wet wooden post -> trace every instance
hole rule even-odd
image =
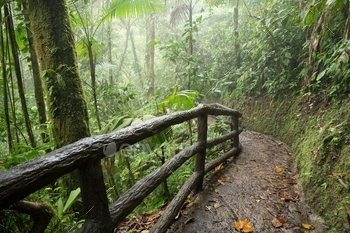
[[[85,212],[86,213],[82,213],[85,219],[85,222],[81,228],[76,233],[89,232],[101,232],[112,233],[114,229],[109,211],[108,201],[104,182],[101,163],[100,158],[95,160],[91,160],[79,168],[81,195]]]
[[[238,122],[239,117],[236,115],[231,115],[231,122],[230,127],[231,125],[231,131],[235,131],[237,132],[235,136],[233,137],[232,142],[232,148],[235,148],[239,149],[239,120]]]
[[[199,153],[198,153],[196,157],[195,172],[200,174],[200,178],[198,183],[195,189],[195,194],[203,189],[203,181],[205,173],[205,163],[206,153],[207,133],[207,114],[198,117],[197,120],[198,136],[197,141],[203,146]]]

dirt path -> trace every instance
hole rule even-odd
[[[245,131],[240,136],[242,151],[238,158],[216,174],[207,182],[206,189],[198,195],[188,208],[181,211],[181,216],[167,232],[172,233],[180,233],[184,232],[197,233],[237,232],[233,226],[234,222],[246,219],[250,222],[255,232],[260,233],[287,232],[287,233],[310,232],[322,233],[326,230],[303,199],[302,191],[297,183],[294,166],[294,156],[286,145],[268,136],[253,132]],[[315,229],[310,231],[303,227]]]

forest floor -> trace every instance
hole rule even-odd
[[[181,233],[242,232],[272,233],[276,232],[295,233],[303,232],[322,233],[327,231],[320,218],[316,216],[306,202],[303,196],[303,191],[298,183],[295,166],[295,156],[287,145],[269,136],[249,131],[245,131],[240,134],[242,150],[239,156],[206,179],[204,190],[194,197],[181,211],[177,219],[167,233]],[[129,225],[134,219],[124,225]],[[122,232],[120,227],[116,232]],[[153,224],[146,224],[149,228]],[[157,215],[153,215],[154,221]],[[145,230],[141,232],[149,232]]]

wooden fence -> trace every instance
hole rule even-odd
[[[241,114],[236,110],[217,104],[201,105],[195,108],[155,118],[138,125],[128,127],[112,133],[82,139],[74,143],[58,149],[45,155],[13,167],[0,175],[0,208],[8,208],[17,203],[30,194],[42,188],[68,173],[78,170],[83,204],[86,214],[85,223],[77,232],[111,232],[128,215],[156,188],[161,184],[176,170],[192,156],[196,155],[195,169],[192,175],[175,196],[153,228],[150,232],[155,233],[166,232],[189,194],[199,192],[202,188],[204,175],[229,158],[239,153],[239,131],[238,121]],[[106,191],[104,184],[100,160],[106,156],[106,149],[113,145],[116,151],[126,145],[131,145],[158,133],[173,125],[185,122],[197,118],[198,137],[197,142],[178,153],[171,159],[157,169],[140,180],[111,205],[108,207]],[[231,132],[214,139],[207,139],[207,115],[222,115],[231,116]],[[222,143],[231,139],[232,148],[222,156],[206,163],[206,149]]]

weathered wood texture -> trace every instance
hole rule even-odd
[[[239,128],[239,121],[238,117],[232,116],[231,117],[231,131],[238,130]],[[234,136],[232,140],[232,147],[238,148],[239,146],[239,134],[238,134]]]
[[[209,148],[214,147],[214,146],[224,142],[228,140],[233,138],[234,136],[239,135],[238,131],[236,130],[234,131],[232,131],[222,136],[212,139],[208,139],[207,142],[207,148]]]
[[[29,232],[30,233],[44,233],[46,228],[50,221],[53,215],[52,209],[50,207],[40,203],[27,201],[26,200],[22,200],[18,202],[11,206],[11,209],[30,215],[33,221],[33,223],[32,227]]]
[[[238,147],[231,150],[219,158],[205,165],[206,149],[231,139],[235,140],[233,145],[237,145],[239,132],[238,125],[238,118],[242,115],[237,111],[218,104],[201,105],[190,110],[155,118],[138,125],[128,127],[112,133],[82,139],[74,143],[56,150],[44,156],[29,161],[14,167],[0,175],[0,208],[6,208],[39,189],[44,187],[64,175],[78,169],[81,176],[82,197],[87,214],[84,226],[77,232],[97,232],[99,228],[104,232],[112,232],[112,226],[116,226],[141,203],[143,199],[147,196],[178,168],[193,155],[197,154],[197,158],[194,173],[181,189],[162,218],[167,220],[158,224],[160,229],[155,232],[164,232],[171,222],[188,195],[193,190],[198,191],[202,189],[203,178],[205,173],[211,170],[216,166],[238,152]],[[173,125],[181,123],[198,117],[198,141],[187,149],[180,152],[156,170],[139,181],[125,193],[113,204],[109,208],[109,214],[106,207],[106,200],[104,183],[100,167],[100,160],[106,156],[113,154],[119,150],[156,134]],[[233,119],[231,125],[232,132],[217,138],[207,140],[207,115],[230,115]],[[103,204],[97,206],[89,203],[91,198]]]
[[[185,162],[195,154],[202,150],[204,148],[203,144],[197,142],[186,150],[182,151],[177,154],[170,160],[153,172],[149,174],[140,180],[120,197],[115,203],[111,205],[110,210],[111,215],[112,219],[114,225],[118,225],[124,218],[132,212],[134,208],[138,206],[142,201],[145,198],[169,176]]]
[[[203,179],[205,174],[204,172],[205,166],[206,151],[207,135],[207,115],[203,115],[198,117],[197,125],[198,131],[197,141],[200,143],[203,143],[205,147],[198,153],[196,157],[195,172],[199,174],[200,178],[200,180],[197,184],[196,188],[195,189],[195,193],[196,193],[202,190]]]
[[[196,172],[192,174],[192,175],[181,188],[163,213],[161,217],[159,218],[157,222],[152,228],[149,233],[161,233],[166,232],[169,227],[173,222],[176,216],[180,210],[187,197],[190,193],[195,194],[194,189],[202,179],[202,174]]]
[[[101,164],[100,159],[96,160],[92,160],[88,162],[79,168],[79,174],[81,191],[81,195],[84,206],[84,217],[86,220],[84,224],[77,232],[82,233],[96,232],[113,233],[114,231],[109,211],[108,203],[104,181],[103,176]]]
[[[205,165],[205,174],[209,172],[219,165],[224,162],[228,159],[236,155],[238,151],[238,148],[233,148],[220,157],[215,159],[211,161]]]
[[[91,137],[82,139],[72,144],[60,148],[45,155],[13,167],[0,175],[0,208],[4,208],[24,198],[35,191],[44,187],[64,175],[73,171],[83,165],[90,160],[95,160],[104,158],[104,149],[114,144],[117,152],[120,147],[133,144],[148,137],[152,136],[162,131],[172,125],[184,122],[204,114],[217,115],[233,115],[239,117],[242,115],[237,111],[232,109],[228,109],[216,104],[212,105],[200,105],[193,109],[155,118],[138,125],[125,128],[121,130],[108,134]]]

